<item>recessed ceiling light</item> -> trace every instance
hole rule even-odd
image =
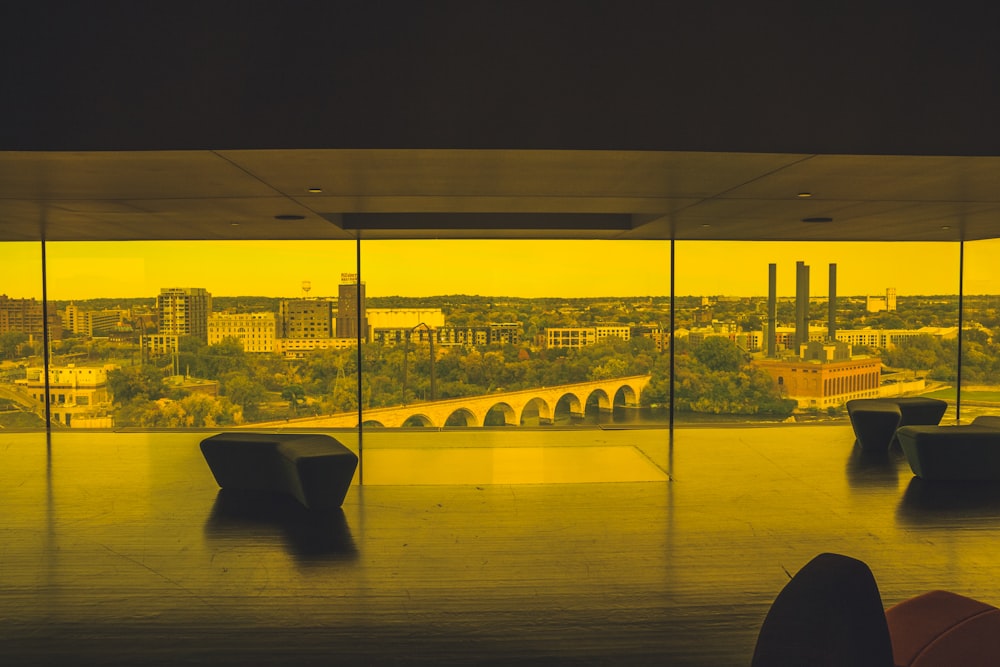
[[[324,190],[320,187],[311,187],[306,190],[310,193],[316,194],[324,192],[322,191]]]
[[[814,195],[810,192],[799,192],[796,196],[797,198],[804,199],[812,197]]]
[[[808,218],[804,218],[800,221],[807,223],[828,223],[833,222],[833,217],[809,217]]]
[[[230,225],[234,227],[237,227],[241,224],[238,222],[230,222]]]
[[[942,225],[941,228],[943,230],[950,230],[952,226],[948,225]]]
[[[302,220],[306,217],[302,215],[292,214],[280,214],[273,217],[277,220],[288,221],[293,221]]]
[[[711,227],[711,225],[706,223],[702,224],[701,223],[701,227],[706,229]]]

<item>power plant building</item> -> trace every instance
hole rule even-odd
[[[800,409],[817,408],[821,409],[840,406],[854,398],[875,398],[879,396],[881,360],[873,357],[832,361],[793,359],[789,360],[767,359],[753,360],[752,365],[767,372],[785,396],[796,400]]]

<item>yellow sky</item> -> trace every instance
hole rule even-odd
[[[668,295],[670,290],[669,241],[578,241],[433,240],[427,241],[362,241],[361,271],[369,296],[457,294],[572,297]],[[203,287],[215,295],[301,296],[303,280],[311,283],[310,296],[335,295],[342,273],[356,271],[356,245],[350,241],[281,241],[201,242],[51,242],[47,245],[48,293],[52,300],[123,296],[155,296],[162,287]],[[795,261],[804,261],[811,266],[811,294],[827,295],[829,263],[838,264],[838,295],[880,294],[894,286],[899,295],[957,293],[959,244],[892,243],[677,242],[676,295],[765,295],[769,262],[778,264],[778,294],[794,295]],[[32,243],[0,243],[0,293],[14,297],[40,297],[40,245]],[[1000,293],[1000,274],[992,260],[1000,246],[999,240],[965,244],[966,293]]]

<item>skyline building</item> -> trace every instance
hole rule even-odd
[[[885,311],[892,312],[897,310],[896,288],[887,288],[884,296],[880,295],[876,296],[869,295],[866,300],[866,308],[868,312],[878,312]]]
[[[156,307],[159,325],[159,333],[183,336],[195,336],[207,342],[208,330],[208,317],[212,310],[212,296],[205,288],[192,287],[190,288],[162,288],[157,298]]]
[[[43,340],[45,335],[45,328],[43,324],[45,317],[43,303],[33,298],[11,298],[4,294],[0,294],[0,334],[17,332],[27,334],[32,341]],[[58,314],[50,310],[48,317],[48,324],[49,334],[52,339],[62,339],[63,331],[62,321]]]
[[[239,341],[245,353],[271,353],[275,351],[276,318],[273,312],[263,312],[259,313],[214,313],[209,317],[208,326],[208,345],[217,344],[228,338],[233,338]]]
[[[333,318],[333,304],[331,300],[319,298],[284,299],[279,305],[279,321],[277,332],[278,338],[293,339],[326,339],[333,338],[332,322]]]
[[[359,280],[358,273],[343,273],[341,277],[341,283],[338,288],[338,297],[336,321],[336,338],[351,338],[366,337],[368,333],[368,325],[366,313],[365,283]]]

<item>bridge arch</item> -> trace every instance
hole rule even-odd
[[[431,419],[427,415],[420,413],[414,413],[404,420],[401,425],[402,428],[420,428],[433,427],[434,425]]]
[[[561,419],[578,419],[584,417],[584,407],[579,397],[574,393],[566,393],[558,398],[553,409],[553,421],[557,421]]]
[[[623,384],[616,391],[612,402],[614,406],[621,405],[626,405],[631,406],[638,405],[638,397],[636,392],[629,384]]]
[[[518,425],[516,413],[510,405],[506,402],[499,402],[492,405],[486,412],[483,422],[483,426],[514,426]]]
[[[361,428],[385,428],[385,425],[381,422],[377,420],[366,420],[361,423]]]
[[[479,426],[478,420],[473,412],[467,408],[459,408],[451,413],[444,422],[444,426],[451,426],[474,427]]]
[[[548,403],[540,397],[533,397],[525,403],[521,410],[520,418],[517,423],[521,425],[525,424],[526,419],[532,419],[537,412],[537,420],[539,425],[546,425],[552,423],[552,410]]]
[[[586,404],[586,409],[598,409],[603,412],[610,412],[613,406],[608,394],[604,389],[598,388],[590,392],[587,397]]]

